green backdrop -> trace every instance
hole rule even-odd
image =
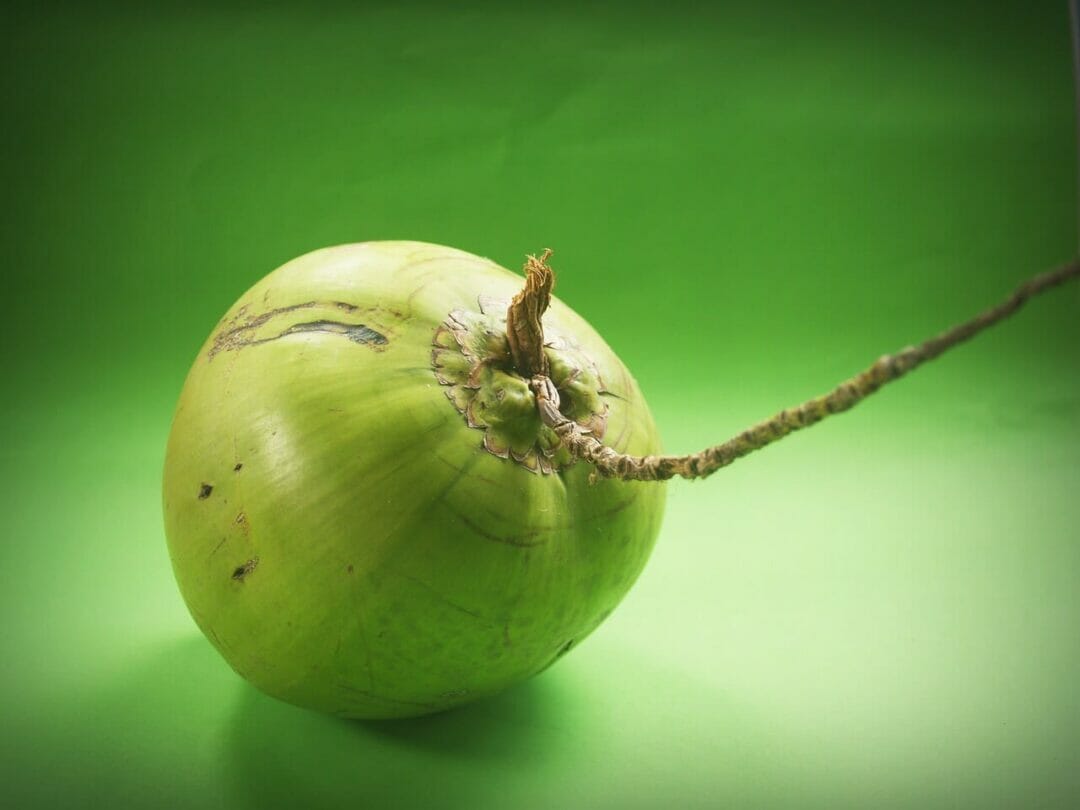
[[[4,663],[0,668],[0,801],[11,806],[118,807],[1077,807],[1080,785],[1080,284],[1060,290],[844,416],[793,437],[703,482],[672,484],[667,519],[650,565],[624,604],[590,640],[541,676],[490,701],[430,719],[378,724],[339,721],[276,703],[239,680],[198,633],[174,586],[161,528],[160,471],[173,406],[194,353],[222,313],[255,280],[293,256],[330,243],[397,238],[447,243],[518,268],[525,253],[553,246],[559,295],[589,319],[637,375],[671,451],[691,451],[824,390],[884,353],[926,337],[994,302],[1025,277],[1076,253],[1076,154],[1068,12],[1063,2],[569,3],[40,4],[8,5],[3,65],[3,395],[0,399]]]

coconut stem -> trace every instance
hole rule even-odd
[[[750,453],[776,441],[793,432],[817,423],[827,416],[848,410],[887,383],[893,381],[1017,311],[1029,298],[1080,276],[1080,261],[1074,261],[1055,270],[1038,275],[1023,283],[1003,302],[917,346],[905,348],[893,355],[884,355],[862,372],[843,382],[827,394],[782,411],[723,443],[691,455],[634,457],[622,454],[604,445],[586,430],[559,412],[559,394],[547,374],[533,374],[530,380],[542,421],[555,432],[574,456],[592,464],[599,475],[627,480],[666,480],[676,476],[690,479],[705,477]]]
[[[539,375],[547,376],[549,370],[547,358],[543,350],[544,339],[541,319],[549,304],[554,283],[554,273],[546,262],[552,253],[552,249],[545,249],[539,257],[528,255],[524,268],[526,279],[524,289],[514,297],[507,311],[507,338],[515,370],[526,379]]]

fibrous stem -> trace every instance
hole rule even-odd
[[[561,413],[558,391],[544,372],[531,375],[530,386],[535,396],[541,419],[576,457],[593,465],[600,476],[631,480],[666,480],[677,476],[689,479],[705,477],[743,457],[805,427],[815,424],[828,416],[848,410],[889,382],[897,379],[1019,310],[1029,298],[1080,276],[1080,261],[1074,261],[1059,268],[1036,276],[1023,283],[1004,301],[971,319],[916,346],[909,346],[894,354],[884,355],[863,371],[823,395],[782,411],[720,444],[690,455],[678,456],[631,456],[620,453],[605,445],[581,426]]]

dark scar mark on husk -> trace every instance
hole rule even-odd
[[[386,345],[388,341],[386,337],[380,333],[363,324],[349,324],[333,321],[321,320],[296,324],[288,328],[279,334],[272,337],[240,341],[236,345],[228,347],[237,349],[247,346],[258,345],[274,341],[289,335],[308,332],[320,332],[343,335],[353,342],[363,345],[369,345],[377,347]]]
[[[253,557],[235,569],[232,573],[231,578],[239,582],[243,582],[247,576],[255,570],[259,563],[259,557]]]
[[[245,347],[265,344],[293,334],[312,332],[318,332],[343,335],[353,342],[362,345],[367,345],[377,349],[388,344],[387,337],[363,324],[350,324],[323,320],[296,324],[271,337],[256,339],[233,339],[217,350],[238,350]],[[208,358],[213,355],[208,353]]]
[[[385,335],[363,323],[349,323],[328,319],[321,319],[292,325],[275,335],[259,338],[253,337],[253,332],[278,316],[299,310],[318,307],[333,308],[349,313],[360,312],[359,306],[339,301],[327,302],[309,301],[302,303],[273,309],[255,316],[248,317],[238,324],[238,320],[244,317],[246,308],[242,308],[232,320],[231,325],[215,335],[213,344],[207,352],[207,359],[211,361],[218,352],[237,350],[250,346],[264,344],[293,334],[315,332],[341,335],[355,343],[380,350],[390,342]]]
[[[599,390],[598,393],[600,397],[605,398],[610,398],[625,402],[628,401],[627,397],[612,391],[608,390]]]

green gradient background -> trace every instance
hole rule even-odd
[[[239,680],[198,634],[173,584],[161,526],[158,483],[171,412],[190,361],[219,316],[255,280],[293,256],[335,242],[407,238],[451,244],[517,267],[525,253],[554,246],[560,296],[590,320],[639,378],[670,451],[690,451],[827,388],[877,357],[966,317],[1076,250],[1075,155],[1068,17],[1064,3],[785,3],[496,6],[454,11],[443,5],[109,6],[42,5],[9,8],[3,70],[4,389],[0,409],[4,666],[0,667],[0,790],[9,806],[304,807],[1073,807],[1080,795],[1080,286],[1061,290],[860,407],[698,484],[674,483],[656,554],[629,599],[599,632],[550,671],[496,699],[432,719],[380,724],[346,723],[273,702]]]

